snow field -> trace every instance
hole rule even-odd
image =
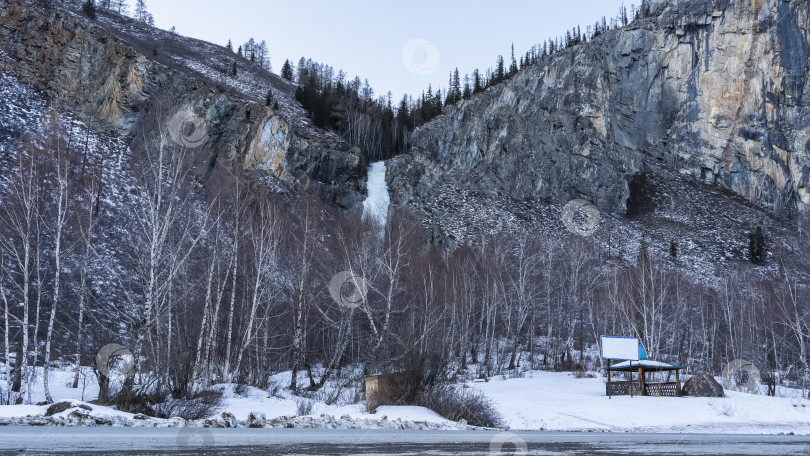
[[[604,397],[604,378],[577,378],[571,373],[528,371],[518,378],[493,377],[486,381],[470,381],[459,387],[479,389],[492,401],[503,417],[505,425],[513,430],[685,433],[784,434],[790,433],[810,435],[810,403],[799,390],[779,389],[779,397],[726,391],[727,398]],[[366,412],[364,403],[353,403],[349,394],[342,395],[333,403],[328,403],[321,397],[304,398],[295,396],[282,387],[289,382],[289,371],[272,376],[273,393],[253,387],[237,388],[231,384],[214,386],[223,392],[225,407],[220,413],[206,420],[186,421],[180,418],[164,419],[147,418],[92,404],[92,411],[73,408],[47,418],[43,417],[48,406],[26,405],[0,405],[0,424],[149,426],[156,427],[281,427],[383,429],[467,429],[466,424],[450,422],[427,408],[412,406],[382,406],[373,415]],[[53,369],[51,382],[55,401],[72,400],[76,406],[96,398],[99,389],[89,368],[82,371],[79,389],[70,388],[74,373],[68,369]],[[32,391],[32,403],[44,401],[40,367]],[[312,407],[304,416],[297,416],[301,401]],[[6,388],[3,380],[0,389]]]

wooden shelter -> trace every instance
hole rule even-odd
[[[423,374],[419,371],[406,371],[365,377],[365,388],[367,411],[372,414],[380,405],[410,405],[414,403],[418,393],[423,386]]]
[[[606,396],[621,395],[660,396],[669,397],[681,397],[681,385],[679,373],[682,367],[648,359],[644,358],[637,361],[627,361],[611,366],[605,367],[608,377],[606,385]],[[647,374],[653,372],[671,372],[675,372],[676,382],[660,382],[656,383],[647,381]],[[630,374],[630,381],[611,381],[611,372],[625,372]],[[637,382],[633,380],[633,375],[636,371],[640,377]]]

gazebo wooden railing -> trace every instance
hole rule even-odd
[[[630,395],[630,390],[632,386],[633,392],[632,390],[633,395],[640,395],[640,386],[639,382],[635,381],[612,381],[606,383],[606,396],[615,396]]]
[[[646,396],[665,397],[680,397],[679,384],[676,382],[666,382],[662,383],[646,383]]]
[[[657,397],[676,397],[680,396],[677,382],[645,383],[645,394],[642,394],[640,381],[612,381],[605,384],[607,396],[614,396],[631,395],[630,389],[632,386],[632,395],[637,396],[643,395]]]

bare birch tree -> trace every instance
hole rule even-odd
[[[8,252],[18,271],[19,280],[13,281],[19,300],[22,304],[22,315],[19,320],[22,336],[21,357],[16,360],[19,383],[17,402],[22,402],[26,396],[29,379],[28,359],[30,352],[29,340],[30,330],[29,320],[32,284],[34,279],[32,271],[36,247],[35,242],[37,235],[36,226],[39,215],[39,172],[35,157],[37,152],[31,148],[26,148],[18,152],[16,167],[6,180],[9,191],[6,201],[0,209],[0,219],[8,230],[8,235],[0,238],[6,252]]]

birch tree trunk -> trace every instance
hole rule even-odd
[[[10,318],[8,298],[5,286],[5,257],[3,248],[0,244],[0,297],[2,298],[4,306],[4,361],[5,365],[6,393],[4,404],[10,404],[12,387],[12,374],[10,356],[9,323]]]
[[[247,327],[243,341],[239,348],[235,370],[238,375],[244,353],[252,340],[256,314],[261,298],[261,288],[267,276],[271,274],[276,251],[279,242],[278,235],[278,229],[275,212],[268,201],[264,200],[260,203],[258,219],[254,225],[252,232],[253,255],[255,267],[255,274],[252,292],[251,308],[249,313]]]
[[[305,340],[305,334],[306,286],[309,278],[310,258],[309,260],[310,210],[309,205],[307,204],[302,235],[300,242],[300,265],[299,276],[296,284],[294,308],[294,331],[292,347],[292,371],[291,380],[289,388],[293,392],[297,391],[297,376],[303,361],[303,355]]]
[[[53,228],[54,242],[54,283],[52,301],[47,331],[43,375],[43,387],[47,403],[54,403],[50,392],[49,373],[54,324],[59,303],[60,295],[61,266],[62,256],[62,237],[64,228],[67,222],[68,210],[69,192],[68,171],[70,164],[67,157],[62,156],[65,152],[58,148],[56,160],[57,170],[56,180],[57,188],[57,211],[55,224]]]
[[[87,221],[85,226],[81,229],[82,233],[82,240],[84,249],[80,273],[79,296],[79,310],[77,326],[76,366],[72,388],[78,388],[81,368],[81,360],[83,345],[84,330],[83,329],[85,309],[87,302],[88,286],[87,286],[90,263],[90,258],[93,253],[93,237],[97,221],[94,215],[94,205],[97,198],[99,190],[98,183],[94,176],[91,180],[91,186],[87,194],[88,199],[87,203],[86,212]]]
[[[29,372],[28,367],[30,324],[29,319],[31,300],[32,273],[31,269],[35,246],[35,227],[39,214],[38,168],[34,156],[36,150],[26,150],[19,153],[16,170],[6,180],[11,195],[0,207],[2,219],[12,237],[0,237],[0,243],[4,244],[20,273],[20,283],[15,284],[20,295],[19,299],[22,303],[21,329],[22,335],[21,356],[16,360],[20,383],[19,394],[15,402],[23,402],[28,395]]]

